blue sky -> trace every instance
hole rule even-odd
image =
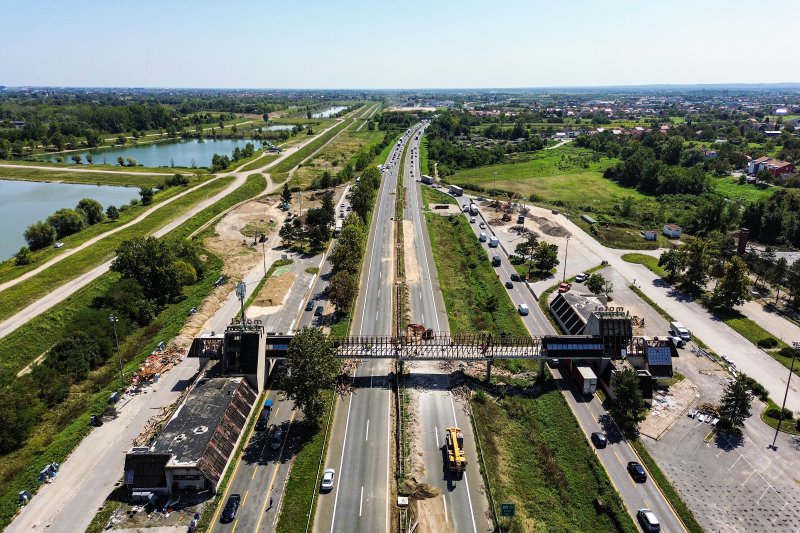
[[[507,1],[371,0],[330,1],[218,0],[100,1],[0,0],[0,85],[121,86],[158,87],[383,88],[524,87],[685,83],[747,83],[800,82],[800,57],[797,52],[796,23],[800,18],[800,0],[551,0]]]

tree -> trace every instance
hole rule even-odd
[[[781,287],[785,283],[789,270],[788,260],[784,257],[780,257],[775,263],[769,275],[770,281],[776,292],[775,305],[778,305]]]
[[[733,256],[725,269],[724,274],[720,281],[714,289],[712,299],[715,305],[724,309],[730,309],[750,299],[751,297],[751,282],[749,278],[747,268],[743,260],[737,256]]]
[[[528,276],[533,266],[533,254],[538,244],[538,236],[532,232],[527,234],[527,236],[525,240],[517,244],[514,251],[517,255],[521,256],[528,264]]]
[[[79,201],[76,207],[76,211],[83,215],[88,225],[93,225],[103,221],[105,217],[101,204],[94,199],[84,198]]]
[[[81,164],[82,160],[82,156],[78,154],[73,154],[71,157],[75,164]]]
[[[324,209],[323,207],[318,208],[311,208],[306,212],[305,221],[305,235],[313,249],[318,250],[324,247],[330,238],[330,227],[331,219]]]
[[[710,257],[708,253],[708,247],[706,242],[698,238],[694,238],[681,250],[684,255],[684,262],[686,269],[684,276],[684,280],[689,284],[699,289],[703,286],[708,278],[708,274],[710,266]]]
[[[91,165],[93,162],[93,156],[91,153],[87,153],[85,157],[87,162]]]
[[[285,362],[287,371],[282,380],[284,395],[300,408],[306,420],[313,424],[317,424],[325,405],[323,391],[331,388],[340,370],[340,364],[335,355],[335,349],[331,340],[323,334],[321,329],[304,327],[301,331],[296,334],[289,345]]]
[[[739,374],[735,380],[729,383],[720,402],[720,414],[723,427],[736,428],[741,428],[747,418],[751,416],[751,411],[752,397],[749,391],[748,381],[743,374]]]
[[[367,223],[367,217],[372,206],[372,203],[375,193],[373,189],[365,184],[363,181],[355,185],[351,194],[351,203],[353,210],[361,219],[365,223]]]
[[[139,191],[140,196],[142,205],[149,205],[153,202],[154,192],[151,187],[142,186]]]
[[[329,291],[329,296],[330,300],[336,307],[338,311],[345,313],[350,310],[358,294],[359,287],[357,278],[355,274],[347,270],[343,270],[336,273],[331,279]]]
[[[540,242],[535,248],[532,255],[532,260],[536,270],[543,273],[548,273],[560,263],[557,256],[557,245],[552,245],[545,242]]]
[[[281,194],[281,198],[283,202],[287,204],[291,204],[292,197],[288,184],[288,179],[284,184]]]
[[[786,280],[786,287],[792,298],[792,305],[796,308],[800,300],[800,261],[794,261],[789,268],[789,271]]]
[[[122,156],[118,156],[120,157],[117,157],[117,165],[122,167],[123,166],[125,165],[125,160]]]
[[[610,296],[613,291],[614,287],[613,283],[609,280],[605,280],[602,290],[607,300],[611,300]]]
[[[590,292],[594,294],[601,294],[603,290],[606,280],[603,275],[598,273],[594,273],[586,280],[585,285]]]
[[[353,215],[349,215],[346,219],[336,243],[329,257],[333,272],[336,273],[343,271],[354,273],[358,271],[362,260],[364,248],[364,228],[357,216]]]
[[[614,394],[617,398],[612,402],[610,411],[617,424],[625,435],[630,438],[635,438],[638,433],[638,424],[645,419],[646,405],[639,384],[639,379],[634,369],[628,368],[614,374],[612,381]]]
[[[633,196],[625,196],[622,200],[620,207],[620,214],[625,217],[630,217],[633,213],[634,208],[636,202]]]
[[[107,216],[109,220],[114,221],[118,220],[120,215],[119,209],[115,206],[113,205],[109,205],[106,210],[106,216]]]
[[[295,241],[297,237],[293,226],[291,222],[287,221],[281,227],[278,234],[282,241],[285,246],[291,246]]]
[[[47,218],[47,223],[55,229],[57,238],[61,238],[75,233],[83,229],[85,225],[84,217],[76,211],[71,209],[64,208],[57,211]]]
[[[173,247],[164,241],[151,237],[135,237],[120,244],[116,251],[117,255],[112,264],[111,270],[119,273],[125,278],[132,278],[142,286],[145,297],[161,305],[173,300],[181,294],[180,274],[175,264],[176,258]]]
[[[32,261],[32,255],[29,247],[23,245],[15,256],[15,266],[22,266],[30,264]]]
[[[5,454],[18,448],[28,437],[39,416],[40,404],[35,395],[33,388],[27,387],[13,388],[4,386],[0,391],[0,425],[3,429],[0,433],[0,453]]]
[[[53,244],[56,238],[56,229],[51,225],[42,221],[38,221],[27,228],[24,234],[24,237],[31,250],[37,250]]]
[[[684,256],[677,249],[671,249],[662,253],[658,261],[658,265],[666,270],[667,274],[667,279],[670,281],[675,281],[680,275],[684,268]]]

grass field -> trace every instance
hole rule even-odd
[[[378,131],[370,131],[366,129],[357,132],[354,125],[339,135],[319,152],[295,171],[290,182],[290,186],[308,187],[313,181],[321,176],[327,169],[333,177],[362,149],[379,143],[385,133]]]
[[[5,319],[64,283],[90,270],[111,257],[120,243],[135,236],[148,235],[179,215],[186,212],[195,204],[214,195],[231,183],[233,177],[219,179],[174,201],[167,209],[159,209],[139,223],[109,236],[66,258],[57,264],[26,280],[3,291],[0,300],[0,319]]]
[[[317,134],[313,141],[308,144],[279,163],[271,169],[271,174],[274,181],[284,181],[288,176],[288,172],[303,161],[341,131],[353,123],[353,119],[347,118],[337,125],[331,128],[321,135]]]
[[[445,204],[452,205],[457,204],[457,201],[451,196],[431,187],[426,185],[421,185],[421,195],[424,207],[428,209],[430,204]]]
[[[588,532],[637,531],[602,467],[590,448],[561,394],[552,379],[538,383],[539,395],[533,399],[510,396],[497,400],[486,394],[477,393],[471,402],[477,433],[480,437],[485,467],[484,475],[488,478],[495,502],[516,503],[516,516],[504,523],[506,531],[584,531]]]
[[[741,199],[748,202],[753,202],[770,196],[780,187],[768,187],[764,189],[759,188],[752,184],[740,184],[737,177],[722,177],[720,178],[712,178],[713,187],[716,192],[730,199]]]
[[[637,191],[621,187],[614,182],[603,178],[602,171],[616,163],[614,159],[603,157],[598,161],[592,161],[592,151],[567,145],[555,149],[535,152],[530,160],[459,171],[447,178],[448,182],[467,187],[476,185],[488,190],[495,187],[501,190],[518,193],[529,199],[533,194],[542,203],[561,205],[575,209],[601,212],[611,210],[612,206],[626,196],[631,196],[638,200],[646,198]]]
[[[654,273],[662,278],[667,276],[667,272],[663,268],[658,265],[658,259],[649,255],[636,253],[623,254],[622,259],[627,262],[632,263],[641,264],[645,266]]]
[[[423,136],[422,140],[419,145],[419,150],[420,168],[421,174],[426,175],[432,175],[430,166],[429,165],[428,148],[428,144],[427,137]]]

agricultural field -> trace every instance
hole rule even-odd
[[[771,196],[773,192],[781,188],[772,186],[764,188],[759,187],[753,184],[740,184],[738,178],[730,176],[726,177],[712,178],[713,187],[716,192],[730,199],[740,199],[749,202],[754,202],[767,197]]]

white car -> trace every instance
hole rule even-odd
[[[473,224],[476,222],[476,218],[475,217],[471,217],[470,219],[470,223],[474,223]]]
[[[519,314],[524,316],[529,314],[529,307],[525,304],[519,304],[518,309]]]
[[[334,482],[335,474],[335,469],[326,469],[323,473],[321,484],[321,489],[324,491],[328,491],[332,490]]]
[[[588,277],[588,275],[586,273],[582,272],[577,275],[576,274],[575,281],[578,283],[583,283]]]

